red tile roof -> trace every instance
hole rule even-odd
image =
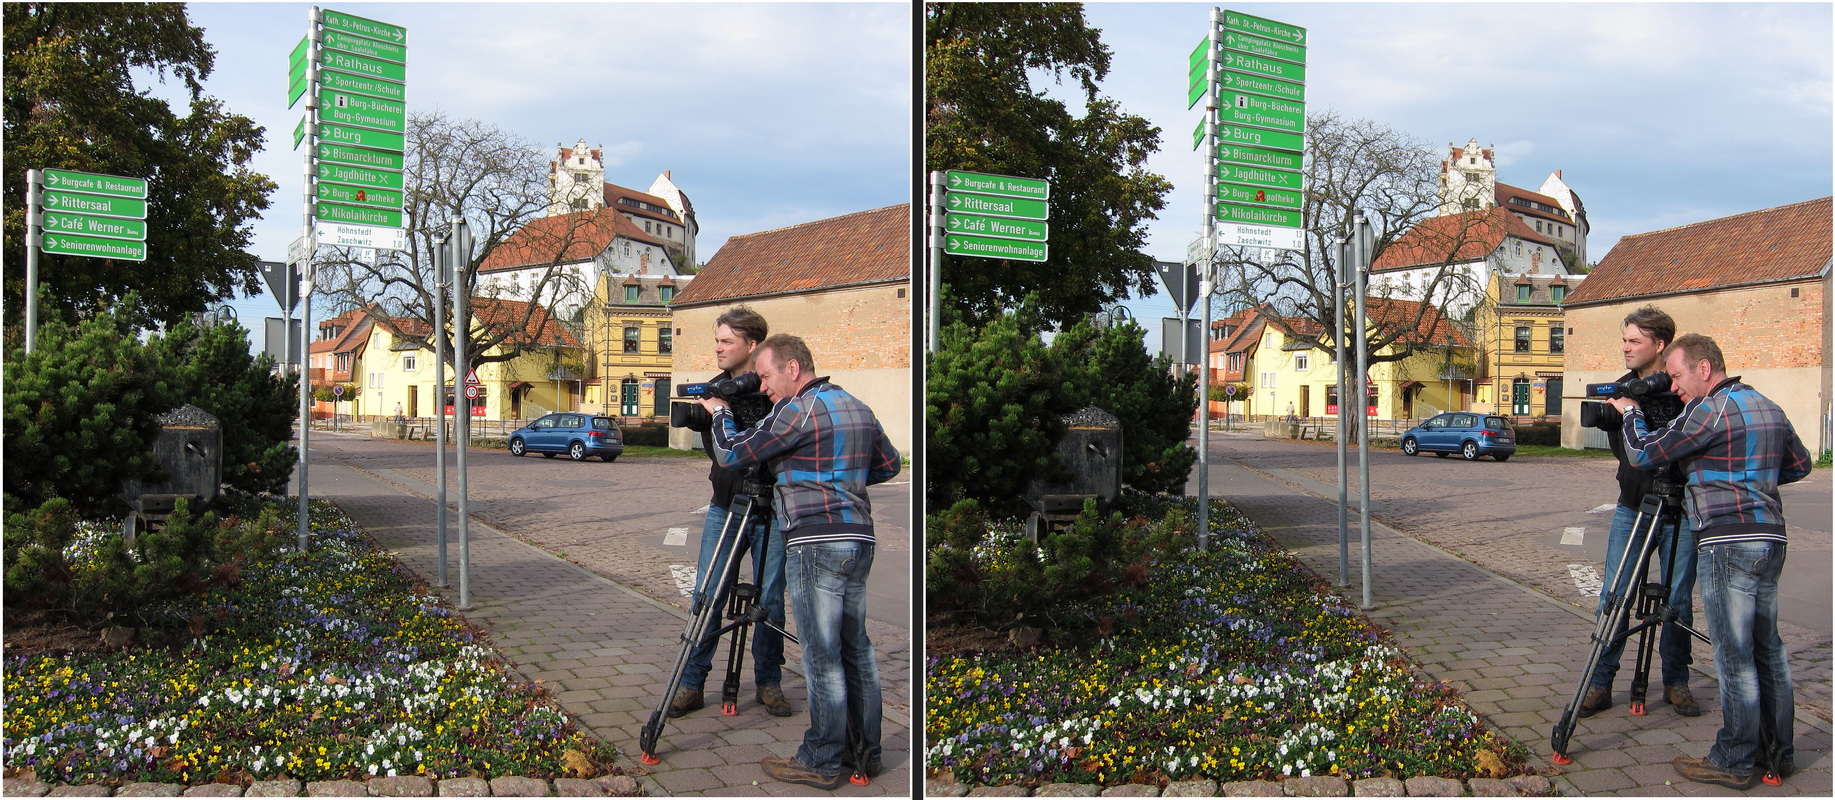
[[[1567,213],[1556,199],[1550,196],[1512,186],[1499,182],[1496,186],[1495,198],[1498,205],[1521,213],[1525,213],[1570,225],[1574,224]],[[1556,210],[1550,212],[1528,205],[1510,203],[1511,198],[1518,198],[1545,205]]]
[[[603,200],[607,208],[614,208],[639,215],[669,222],[676,225],[685,225],[665,199],[658,196],[609,183],[604,183]],[[661,211],[618,202],[620,198],[628,198],[657,207]]]
[[[1566,306],[1672,293],[1707,290],[1736,285],[1786,281],[1820,276],[1832,257],[1832,197],[1823,198],[1661,230],[1622,237],[1579,287],[1568,296]]]
[[[557,320],[549,309],[539,303],[483,297],[474,297],[470,299],[469,312],[476,326],[495,332],[511,331],[521,327],[527,334],[523,337],[510,337],[526,344],[541,346],[580,347],[578,341],[567,328]],[[405,336],[422,337],[428,335],[432,328],[428,321],[415,317],[396,317],[389,320],[394,330]]]
[[[663,242],[646,233],[616,208],[607,207],[591,211],[574,212],[535,219],[514,233],[490,251],[479,268],[480,273],[486,273],[590,260],[610,246],[617,236],[643,243],[664,246]]]
[[[1373,331],[1401,332],[1397,339],[1427,345],[1441,345],[1470,346],[1470,340],[1455,322],[1445,317],[1439,308],[1416,301],[1388,298],[1373,297],[1366,300],[1366,324]],[[1326,333],[1324,326],[1311,318],[1295,319],[1277,318],[1269,321],[1276,329],[1303,338],[1316,338]]]
[[[1504,207],[1500,206],[1492,209],[1432,217],[1418,223],[1383,251],[1372,266],[1372,273],[1379,273],[1470,262],[1482,259],[1497,249],[1508,235],[1530,242],[1555,246],[1555,242],[1534,231],[1528,224]]]
[[[911,205],[906,203],[787,227],[729,238],[681,293],[672,305],[683,306],[778,294],[796,293],[847,286],[910,280],[911,274]]]

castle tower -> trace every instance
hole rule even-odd
[[[558,157],[549,164],[547,216],[598,209],[604,206],[605,169],[603,162],[603,147],[588,149],[582,137],[573,149],[557,144]]]
[[[1494,159],[1494,146],[1481,149],[1474,137],[1463,149],[1449,144],[1449,156],[1441,164],[1439,179],[1440,216],[1464,212],[1485,210],[1496,206],[1496,167]]]
[[[684,255],[687,263],[678,267],[693,269],[696,264],[695,243],[698,232],[698,225],[692,203],[676,184],[671,179],[671,172],[666,170],[659,175],[648,189],[648,193],[664,200],[680,219],[686,233],[683,243]]]

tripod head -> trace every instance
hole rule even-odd
[[[1686,479],[1679,464],[1672,464],[1646,470],[1653,480],[1650,494],[1660,497],[1670,504],[1682,497]]]

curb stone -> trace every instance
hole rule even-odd
[[[185,787],[175,784],[170,784],[146,782],[132,782],[123,785],[114,792],[114,796],[119,797],[127,796],[142,797],[177,797]]]
[[[1507,781],[1487,778],[1473,778],[1467,782],[1472,796],[1507,797],[1518,796],[1519,792],[1515,786]]]
[[[278,780],[274,781],[257,781],[250,785],[244,793],[244,797],[286,797],[299,796],[301,791],[301,782],[293,780]]]
[[[1418,776],[1405,780],[1408,795],[1417,796],[1444,797],[1456,797],[1464,795],[1464,787],[1460,781],[1446,778],[1425,776]]]
[[[63,785],[55,786],[44,796],[110,796],[110,790],[105,786],[94,784],[88,785]]]
[[[1241,797],[1246,796],[1281,796],[1283,792],[1280,784],[1276,782],[1256,780],[1258,781],[1247,781],[1229,782],[1222,785],[1222,795],[1227,796]]]
[[[1068,783],[1052,783],[1043,785],[1033,791],[1032,796],[1037,797],[1088,797],[1099,796],[1099,787],[1091,785]]]
[[[369,795],[377,797],[430,797],[433,793],[433,783],[425,776],[413,775],[415,776],[388,776],[375,778],[368,781],[366,787]]]
[[[244,797],[244,788],[238,785],[217,783],[194,786],[184,790],[180,796],[207,797]]]
[[[1218,793],[1218,785],[1216,781],[1202,780],[1200,781],[1182,781],[1169,783],[1161,793],[1162,797],[1215,797]]]
[[[1333,776],[1308,776],[1310,777],[1289,778],[1283,781],[1283,789],[1288,796],[1305,797],[1344,797],[1349,795],[1349,784],[1347,780]]]
[[[1403,782],[1397,779],[1388,777],[1373,777],[1354,781],[1352,791],[1354,796],[1389,797],[1401,797],[1406,796],[1407,790]]]
[[[0,784],[0,793],[9,796],[36,797],[45,795],[50,789],[49,785],[39,781],[14,778],[6,778]]]
[[[320,797],[359,797],[367,795],[367,790],[362,782],[350,780],[335,780],[331,781],[314,781],[306,784],[306,795]]]
[[[548,784],[544,781],[518,776],[500,776],[489,781],[492,796],[542,797],[548,795]]]
[[[977,797],[998,797],[1002,796],[1015,797],[1024,797],[1032,795],[1030,790],[1023,786],[1015,785],[1005,785],[1003,786],[984,786],[971,789],[966,796]]]
[[[553,780],[554,795],[565,797],[595,797],[604,796],[605,792],[601,785],[591,780],[568,778],[562,778]]]
[[[484,779],[475,777],[461,777],[443,780],[439,782],[437,789],[440,796],[466,797],[483,797],[490,796],[490,786]]]
[[[965,785],[953,781],[942,781],[927,778],[925,782],[924,793],[926,797],[961,797],[965,795],[968,789]]]
[[[1155,786],[1140,784],[1129,784],[1109,788],[1102,791],[1100,796],[1111,797],[1156,797],[1161,796],[1161,790]]]

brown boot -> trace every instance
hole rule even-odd
[[[703,691],[701,688],[679,687],[670,702],[667,713],[668,718],[678,718],[690,712],[704,707]]]
[[[780,717],[790,716],[793,712],[789,703],[779,685],[757,686],[756,693],[756,698],[769,714]]]
[[[1735,775],[1715,765],[1705,758],[1678,757],[1672,762],[1678,773],[1692,781],[1713,784],[1741,790],[1752,789],[1760,777],[1757,772],[1744,776]]]
[[[1579,709],[1579,716],[1583,718],[1591,716],[1613,706],[1610,690],[1591,686]]]
[[[1668,703],[1675,707],[1677,713],[1683,716],[1694,717],[1702,715],[1702,709],[1694,699],[1687,685],[1665,687],[1665,697]]]
[[[836,790],[845,780],[845,776],[838,772],[832,775],[825,775],[809,769],[798,762],[794,757],[788,758],[767,757],[761,761],[762,770],[771,777],[781,781],[806,785],[826,790]]]

